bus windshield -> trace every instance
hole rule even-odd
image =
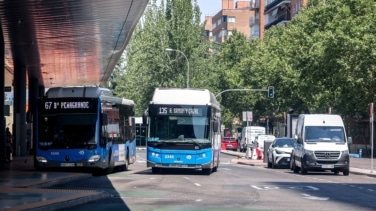
[[[177,142],[187,142],[206,143],[210,143],[209,138],[209,132],[208,117],[192,117],[170,116],[158,116],[151,120],[150,131],[150,135],[149,142],[162,142],[166,141]]]
[[[96,114],[74,114],[54,115],[48,114],[50,115],[41,115],[40,117],[41,119],[39,129],[39,147],[46,149],[73,148],[81,148],[87,146],[96,146],[97,141],[95,138],[95,134]]]

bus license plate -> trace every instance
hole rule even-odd
[[[75,165],[75,163],[61,163],[61,167],[74,167]]]
[[[330,169],[334,168],[334,165],[322,165],[322,168],[325,169]]]
[[[170,167],[177,167],[184,168],[188,167],[188,165],[180,164],[170,164]]]

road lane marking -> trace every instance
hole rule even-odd
[[[278,187],[270,187],[266,186],[262,187],[259,187],[255,185],[251,185],[252,188],[259,190],[276,190],[280,188]]]
[[[202,186],[198,183],[193,183],[197,186]]]
[[[327,200],[330,198],[326,197],[320,197],[312,196],[308,194],[302,194],[304,197],[303,198],[314,200]]]
[[[232,169],[225,168],[221,168],[221,170],[226,170],[230,171]]]

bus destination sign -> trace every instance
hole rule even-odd
[[[186,116],[202,116],[203,112],[203,108],[191,108],[173,107],[168,107],[160,106],[162,107],[158,107],[157,114],[160,115],[169,115]]]
[[[95,109],[95,101],[87,99],[77,100],[60,100],[52,99],[54,100],[46,99],[42,104],[41,106],[47,111],[67,111],[82,110],[80,111],[87,110],[91,110]]]

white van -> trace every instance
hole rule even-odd
[[[265,127],[257,126],[247,126],[242,129],[241,138],[239,145],[240,149],[240,152],[246,152],[247,148],[252,147],[254,141],[257,136],[262,134],[262,135],[266,133],[266,131]]]
[[[297,144],[292,153],[290,161],[290,168],[296,173],[300,172],[305,175],[309,171],[319,171],[330,170],[336,174],[343,171],[343,175],[349,175],[349,153],[346,133],[343,121],[339,115],[321,114],[301,114],[298,118],[294,137]]]
[[[254,143],[256,143],[258,148],[262,151],[264,150],[264,145],[265,141],[270,142],[270,143],[274,141],[276,137],[273,135],[257,135],[255,139]]]

